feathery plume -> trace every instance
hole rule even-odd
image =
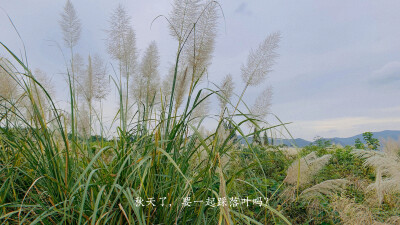
[[[267,87],[256,99],[254,104],[251,109],[251,114],[255,116],[256,118],[260,119],[264,119],[270,111],[272,95],[272,89],[271,87]]]
[[[100,101],[105,98],[109,93],[109,83],[107,77],[107,69],[101,57],[97,54],[92,58],[89,54],[88,59],[88,65],[86,65],[86,69],[79,74],[80,91],[79,93],[85,100],[90,106],[94,100]],[[83,64],[79,67],[83,66]]]
[[[189,40],[188,41],[187,48],[185,48],[187,57],[189,61],[189,65],[193,71],[194,80],[201,79],[206,69],[211,63],[212,54],[214,50],[216,34],[217,34],[217,22],[218,18],[217,9],[218,4],[212,1],[207,1],[202,7],[201,14],[198,15],[198,20],[194,28],[194,30]]]
[[[45,72],[40,69],[36,68],[33,74],[35,78],[43,87],[49,94],[51,96],[55,94],[54,84],[53,83],[51,79]],[[39,94],[44,96],[43,90],[42,89],[40,94],[39,92]]]
[[[47,97],[43,89],[36,83],[32,80],[30,80],[30,91],[31,97],[25,98],[23,103],[26,110],[27,117],[31,119],[35,116],[34,109],[36,106],[38,111],[39,110],[43,118],[50,119],[51,114],[50,111],[50,105],[47,99]],[[48,77],[46,73],[39,69],[35,69],[32,75],[37,82],[43,87],[51,97],[54,93],[54,87],[52,83],[50,78]]]
[[[204,100],[201,103],[195,107],[192,113],[191,117],[194,119],[194,123],[198,122],[201,118],[207,115],[209,110],[210,100],[209,95],[206,99],[206,97],[209,93],[207,91],[203,90],[199,97],[198,101]]]
[[[130,109],[129,98],[130,94],[129,91],[130,87],[129,82],[131,77],[134,73],[137,65],[137,60],[136,37],[135,33],[130,23],[130,18],[125,10],[121,4],[114,10],[111,16],[111,21],[110,19],[107,41],[107,49],[112,58],[118,61],[119,67],[119,72],[120,76],[125,78],[126,82],[122,85],[122,79],[120,78],[120,84],[122,92],[121,91],[120,106],[121,111],[120,114],[120,124],[124,132],[127,128],[127,122],[128,114],[130,114]]]
[[[300,198],[304,199],[309,200],[309,201],[314,199],[327,197],[331,197],[337,192],[345,191],[344,190],[345,186],[349,184],[349,181],[345,179],[334,179],[332,180],[327,180],[320,183],[304,190],[300,195]]]
[[[189,33],[195,23],[200,11],[200,0],[175,0],[173,4],[173,9],[170,15],[170,27],[169,25],[171,35],[176,38],[179,43],[182,43],[186,37]]]
[[[91,57],[89,54],[88,59],[88,63],[87,68],[85,74],[86,75],[83,79],[83,86],[85,99],[86,101],[89,105],[90,108],[92,103],[94,93],[93,80],[94,76],[93,75],[93,70]]]
[[[187,89],[189,82],[187,67],[186,69],[178,74],[176,81],[177,86],[176,87],[175,109],[176,112],[179,107],[180,107],[184,100],[184,97],[186,93],[188,88]]]
[[[395,155],[396,150],[390,149],[390,145],[384,146],[385,152],[379,152],[371,150],[355,150],[351,153],[356,156],[365,159],[364,166],[374,168],[376,172],[376,178],[375,183],[370,184],[367,189],[376,191],[376,195],[379,204],[382,204],[385,195],[390,195],[400,193],[400,157]]]
[[[325,155],[321,157],[317,157],[315,152],[311,152],[311,153],[304,157],[299,160],[295,160],[292,164],[288,169],[286,178],[284,180],[285,183],[292,185],[296,185],[298,180],[300,186],[310,183],[313,179],[313,175],[314,177],[329,161],[332,155]]]
[[[241,69],[241,73],[242,79],[245,84],[244,88],[235,107],[234,112],[236,111],[242,99],[244,94],[249,86],[257,86],[263,82],[270,71],[278,55],[276,52],[276,50],[281,37],[279,33],[273,33],[266,38],[259,46],[256,50],[250,50],[246,65],[242,65]]]
[[[0,101],[4,100],[8,100],[8,101],[16,99],[20,92],[18,83],[15,81],[9,73],[13,74],[12,73],[12,71],[11,66],[9,62],[6,58],[0,57]]]
[[[382,143],[383,148],[383,152],[389,156],[396,157],[400,157],[400,138],[397,140],[391,139],[393,138],[389,138],[381,141]]]
[[[163,103],[165,106],[169,105],[170,98],[171,94],[172,84],[171,74],[169,73],[167,76],[162,79],[162,83],[161,88],[162,96],[163,100],[162,98]]]
[[[93,79],[92,84],[93,82],[93,97],[98,101],[105,99],[110,92],[110,87],[107,75],[107,68],[102,58],[97,54],[95,54],[92,61]]]
[[[79,134],[86,138],[90,136],[91,132],[91,118],[90,113],[87,106],[86,105],[82,105],[79,110],[77,116],[78,114],[79,121],[78,126],[77,126]]]
[[[72,80],[72,85],[76,95],[79,97],[83,97],[84,99],[85,93],[84,82],[86,75],[86,69],[87,69],[83,58],[79,53],[75,53],[72,59],[71,67],[72,65],[71,71],[73,71],[72,76],[73,82]]]
[[[231,97],[233,93],[234,86],[233,79],[231,74],[229,74],[224,77],[220,90],[221,91],[220,95],[222,96],[218,96],[219,104],[222,111],[224,110]]]
[[[188,90],[188,88],[190,80],[188,75],[188,71],[187,66],[185,70],[184,70],[180,67],[177,72],[175,88],[174,92],[175,99],[174,97],[175,105],[175,111],[181,106],[184,100],[184,98]],[[171,92],[174,76],[174,67],[171,67],[169,73],[166,78],[163,82],[163,88],[162,86],[163,95],[166,100],[167,105],[171,103],[167,102],[170,100]]]
[[[364,205],[360,204],[354,202],[354,200],[344,197],[337,197],[336,200],[331,203],[332,208],[339,213],[339,215],[343,224],[348,225],[357,225],[374,224],[375,221],[374,221],[372,213],[368,207]]]
[[[118,6],[111,16],[109,27],[111,28],[107,32],[108,35],[107,40],[107,49],[112,58],[118,61],[122,75],[128,78],[133,72],[136,67],[137,62],[136,36],[134,31],[130,23],[130,18],[125,10],[122,5],[118,5]]]
[[[84,77],[85,69],[85,65],[83,57],[78,53],[76,53],[75,55],[74,53],[73,61],[74,73],[76,77],[76,79],[82,79],[80,78]],[[78,81],[79,83],[79,80]]]
[[[133,87],[133,95],[137,101],[146,104],[150,104],[153,99],[158,91],[159,85],[159,80],[160,78],[158,70],[159,64],[159,59],[160,59],[157,46],[154,40],[148,47],[145,52],[142,61],[140,65],[140,75],[139,73],[135,75],[135,82],[132,83]]]
[[[64,10],[61,14],[61,19],[59,23],[62,29],[64,42],[67,47],[72,49],[77,43],[79,40],[81,32],[81,23],[77,15],[74,7],[71,1],[67,0],[65,6],[64,5]]]
[[[251,50],[248,57],[246,65],[242,65],[241,69],[242,75],[242,79],[246,86],[256,86],[263,82],[269,72],[271,72],[271,68],[275,62],[278,55],[275,50],[278,48],[278,44],[281,38],[280,33],[273,33],[266,38],[259,46],[256,50]]]

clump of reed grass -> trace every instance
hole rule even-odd
[[[399,144],[392,140],[388,140],[384,146],[383,152],[374,151],[370,150],[354,150],[352,153],[358,157],[365,159],[364,166],[374,168],[376,176],[375,182],[368,186],[368,190],[374,190],[378,205],[383,203],[385,196],[389,196],[400,192],[400,167]]]
[[[294,185],[301,186],[305,185],[311,182],[316,174],[330,161],[331,155],[328,154],[318,158],[315,152],[312,152],[307,155],[294,161],[287,171],[287,175],[284,182],[290,185]]]
[[[81,25],[72,3],[68,0],[62,15],[61,25],[66,46],[71,51],[71,58],[67,66],[67,84],[69,88],[69,114],[57,107],[51,94],[32,73],[30,68],[2,43],[20,72],[1,64],[6,74],[14,80],[32,108],[32,119],[28,119],[25,114],[11,105],[0,102],[0,107],[8,112],[0,117],[0,218],[4,223],[29,224],[181,224],[211,224],[258,223],[254,219],[245,214],[242,207],[233,208],[228,205],[212,206],[201,204],[185,208],[181,201],[188,198],[192,201],[210,198],[227,198],[239,193],[239,172],[228,173],[225,168],[230,166],[230,151],[239,150],[232,136],[237,133],[244,135],[248,149],[253,150],[240,125],[254,119],[243,113],[238,123],[233,112],[217,117],[218,126],[206,135],[200,135],[201,119],[195,127],[191,121],[199,115],[207,118],[207,112],[197,114],[198,110],[204,110],[211,95],[222,92],[224,96],[224,106],[233,105],[230,101],[231,90],[229,78],[223,90],[200,89],[198,85],[210,64],[215,36],[218,4],[213,1],[176,0],[170,22],[172,34],[178,41],[177,56],[167,85],[168,93],[161,96],[158,108],[148,102],[153,101],[158,90],[152,82],[157,80],[158,55],[154,43],[149,46],[139,67],[136,62],[137,54],[134,31],[129,17],[121,5],[112,13],[107,41],[107,49],[112,59],[118,63],[117,77],[113,78],[119,97],[119,108],[116,117],[120,122],[112,140],[105,140],[102,133],[100,139],[92,139],[92,101],[104,99],[107,92],[95,90],[104,83],[105,65],[89,56],[87,66],[74,50],[80,36]],[[279,38],[268,41],[272,46],[260,45],[257,60],[265,66],[260,68],[249,65],[246,86],[253,85],[254,76],[265,76],[274,62],[275,56],[271,55],[276,49]],[[136,103],[143,105],[136,115],[128,113],[133,107],[129,100],[132,87],[129,83],[139,79],[146,89],[141,89],[136,96]],[[33,93],[36,88],[42,93],[52,119],[50,127],[40,101],[36,100]],[[286,223],[291,224],[283,215],[268,204],[261,204],[263,215],[272,214]],[[160,204],[163,199],[163,207],[148,204],[151,199]],[[78,104],[78,92],[85,102]],[[193,163],[198,154],[201,162]],[[262,166],[255,155],[256,166]],[[135,77],[139,71],[142,76]],[[143,202],[147,207],[140,207]],[[240,98],[234,112],[240,103]]]
[[[321,199],[334,196],[337,192],[343,192],[345,187],[349,184],[349,181],[345,179],[334,179],[332,180],[327,180],[313,186],[302,191],[299,197],[308,201],[316,199]]]
[[[361,204],[355,203],[354,200],[341,196],[342,197],[337,197],[331,204],[332,208],[339,213],[340,218],[342,223],[348,225],[358,225],[371,224],[375,224],[375,223],[372,212],[370,211],[368,207]]]

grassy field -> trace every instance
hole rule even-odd
[[[269,112],[270,90],[263,91],[253,107],[248,107],[242,100],[248,88],[254,87],[263,81],[277,58],[276,50],[281,36],[277,33],[269,35],[256,49],[250,52],[248,62],[241,67],[244,89],[238,93],[233,93],[232,77],[227,76],[221,85],[214,84],[212,88],[201,87],[207,67],[210,64],[218,4],[213,1],[198,8],[187,6],[194,14],[193,18],[183,18],[181,5],[175,4],[169,21],[173,35],[177,41],[177,55],[169,77],[163,84],[155,82],[159,77],[156,69],[158,62],[157,49],[154,42],[148,47],[139,66],[133,68],[136,49],[132,47],[133,29],[121,34],[124,41],[118,44],[114,37],[115,31],[110,32],[112,42],[107,45],[110,54],[119,66],[111,80],[119,98],[118,111],[110,125],[103,122],[101,105],[106,92],[98,87],[106,88],[100,80],[102,61],[89,56],[86,68],[79,78],[74,47],[79,35],[77,30],[62,26],[67,48],[72,52],[66,64],[66,82],[69,91],[68,108],[59,108],[49,85],[27,66],[26,60],[18,57],[1,42],[2,49],[8,54],[0,59],[0,76],[2,88],[0,94],[0,224],[280,224],[400,224],[400,143],[392,140],[383,143],[383,151],[370,150],[368,146],[358,150],[351,146],[341,147],[322,142],[301,149],[280,147],[270,144],[266,135],[276,128],[286,128],[284,123],[272,125],[263,119]],[[206,104],[214,95],[219,99],[221,110],[216,114],[205,112]],[[71,4],[67,1],[63,18],[71,22],[78,21]],[[206,120],[215,120],[217,125],[204,131],[203,125]],[[118,7],[112,19],[124,17],[123,7]],[[103,134],[106,126],[114,129],[108,137]],[[203,42],[197,43],[196,35],[203,37]]]

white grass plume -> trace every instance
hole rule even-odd
[[[195,123],[199,121],[199,120],[207,115],[209,111],[210,105],[210,96],[206,97],[209,93],[207,91],[203,90],[199,97],[198,102],[203,101],[195,108],[194,109],[191,116],[193,118],[193,122]]]
[[[109,30],[107,30],[108,37],[107,38],[107,50],[111,57],[119,62],[120,71],[124,77],[128,79],[133,72],[136,68],[137,62],[136,35],[130,23],[130,18],[125,10],[122,5],[118,5],[118,6],[114,11],[111,16],[109,27]]]
[[[132,83],[133,91],[132,93],[134,97],[140,104],[144,104],[146,105],[150,104],[155,96],[159,89],[159,82],[160,78],[158,69],[160,59],[157,46],[153,40],[149,45],[144,54],[142,61],[140,65],[140,73],[136,73],[134,77],[134,82]]]
[[[170,17],[170,32],[173,37],[177,39],[179,43],[182,43],[185,39],[187,35],[188,35],[194,24],[200,11],[200,0],[175,0],[173,4],[173,8]]]
[[[372,213],[367,206],[360,204],[354,202],[354,200],[344,197],[337,197],[336,200],[331,203],[332,208],[339,213],[340,219],[341,217],[342,224],[349,225],[359,225],[374,224],[374,219]]]
[[[246,86],[256,86],[262,83],[265,79],[268,73],[271,72],[271,69],[274,64],[277,57],[276,49],[278,48],[278,44],[281,38],[280,33],[273,33],[266,38],[258,47],[256,50],[251,50],[248,57],[246,65],[242,65],[241,69],[242,75],[242,79]]]
[[[398,157],[400,157],[400,136],[397,140],[390,138],[381,140],[381,141],[383,148],[383,152],[388,155],[395,158]]]
[[[383,148],[385,152],[381,152],[369,150],[355,150],[351,153],[359,157],[365,159],[364,166],[374,168],[376,173],[376,178],[375,183],[368,186],[368,190],[375,190],[379,205],[382,203],[385,195],[391,195],[396,193],[400,193],[400,157],[395,155],[396,150],[392,150],[393,147],[388,145]]]
[[[11,65],[7,59],[0,56],[0,102],[2,102],[2,100],[8,100],[6,101],[16,100],[17,96],[19,96],[19,95],[21,91],[17,82],[13,79],[11,75],[13,75]]]
[[[210,1],[206,1],[202,6],[198,19],[188,43],[187,47],[185,50],[186,56],[189,62],[189,66],[193,69],[194,80],[201,79],[206,69],[211,63],[212,54],[214,50],[216,34],[217,34],[217,23],[218,17],[217,8],[218,6],[216,2]]]
[[[255,116],[256,118],[261,120],[265,118],[270,111],[272,96],[272,87],[267,87],[256,99],[251,109],[251,114]]]
[[[298,159],[294,161],[287,171],[287,175],[283,182],[292,185],[296,185],[298,181],[301,187],[302,186],[311,182],[316,174],[330,161],[331,155],[325,155],[321,157],[317,157],[316,152],[312,152],[304,157],[298,160]]]
[[[317,198],[317,199],[321,198],[334,196],[335,193],[344,191],[344,189],[349,183],[349,181],[345,179],[335,179],[331,180],[327,180],[320,183],[304,190],[300,195],[300,198],[307,200],[312,200]]]
[[[219,94],[222,96],[218,96],[219,103],[221,110],[224,110],[227,105],[227,104],[232,96],[234,87],[233,79],[231,74],[229,74],[225,76],[222,82],[220,89],[221,93]]]
[[[81,30],[81,23],[78,17],[74,7],[71,1],[67,0],[62,13],[61,14],[61,19],[59,23],[62,29],[63,37],[66,46],[71,49],[76,45],[80,38]]]
[[[72,79],[76,79],[72,82],[80,83],[82,82],[85,76],[85,72],[86,72],[84,60],[82,56],[78,53],[75,53],[72,59],[73,60],[71,66],[72,66],[71,70],[71,72],[73,68],[73,75]],[[79,94],[83,94],[78,92],[83,92],[82,87],[83,86],[79,85],[78,84],[77,91]]]
[[[94,100],[95,98],[98,102],[104,99],[109,95],[110,91],[110,85],[107,72],[107,67],[105,64],[103,59],[97,54],[95,54],[92,60],[93,78],[93,90],[94,88],[93,94]]]
[[[174,93],[175,109],[175,113],[184,101],[186,95],[189,89],[190,80],[188,73],[188,67],[184,68],[183,70],[181,66],[177,71],[176,80]],[[171,92],[174,76],[174,67],[171,67],[170,72],[166,79],[163,83],[163,92],[166,99],[168,101],[170,100]]]

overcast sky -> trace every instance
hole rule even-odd
[[[251,104],[256,96],[268,85],[273,86],[272,112],[285,122],[292,122],[288,127],[293,136],[311,140],[317,135],[325,137],[348,137],[367,131],[400,130],[400,12],[400,1],[394,0],[378,1],[354,0],[304,1],[292,0],[288,1],[274,0],[220,0],[225,18],[220,20],[220,26],[212,65],[209,71],[210,80],[218,82],[229,72],[234,76],[238,93],[242,87],[240,73],[240,65],[245,61],[250,49],[255,48],[270,33],[280,31],[282,35],[279,51],[280,57],[266,82],[259,86],[248,90],[245,100]],[[150,25],[153,19],[160,14],[168,15],[172,1],[151,0],[141,1],[72,0],[82,23],[82,36],[76,50],[83,55],[98,53],[108,59],[104,42],[109,16],[118,3],[122,3],[132,18],[132,23],[136,33],[138,49],[142,52],[153,39],[158,43],[162,63],[159,71],[165,76],[176,50],[176,44],[170,36],[165,20],[157,20],[150,29]],[[23,39],[27,50],[30,67],[43,69],[58,85],[62,80],[61,74],[65,69],[62,55],[54,43],[63,44],[60,28],[58,23],[65,1],[43,0],[0,0],[0,7],[9,14]],[[16,52],[22,51],[22,46],[5,13],[0,10],[0,40]],[[65,90],[57,87],[57,95],[62,96]],[[266,119],[273,121],[272,116]],[[108,99],[112,103],[116,99]]]

